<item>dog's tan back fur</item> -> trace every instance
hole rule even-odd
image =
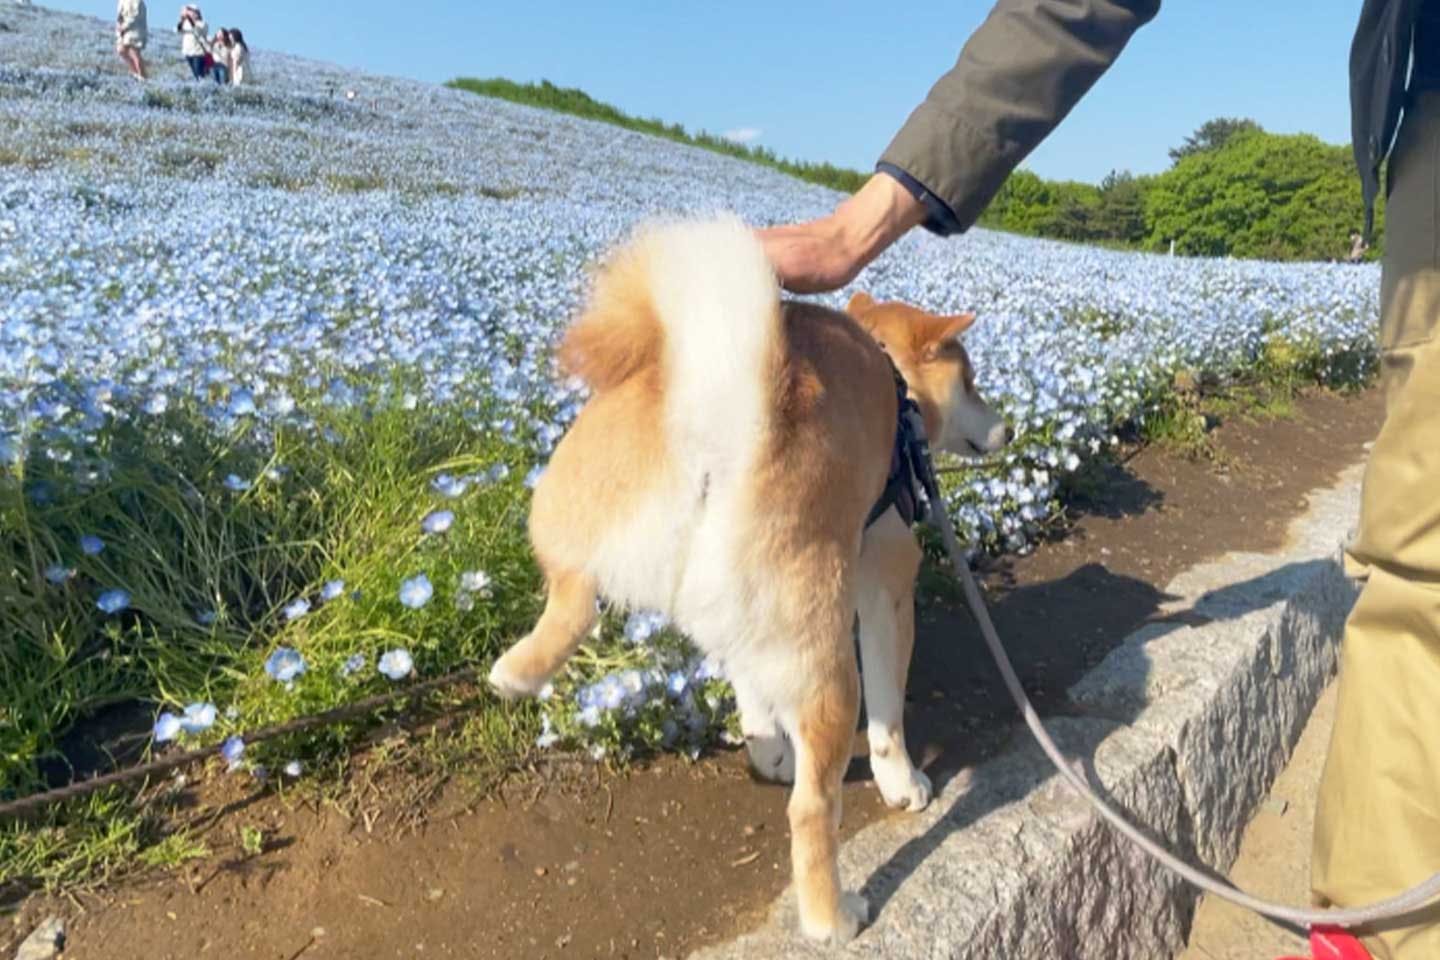
[[[496,663],[490,679],[504,694],[534,694],[560,668],[592,625],[597,592],[618,602],[664,610],[705,650],[719,659],[734,686],[752,759],[762,774],[795,781],[790,803],[793,865],[803,928],[811,936],[844,940],[865,920],[863,902],[841,891],[836,858],[841,784],[858,716],[860,686],[850,628],[860,612],[873,763],[887,801],[916,808],[928,800],[929,786],[905,752],[899,717],[913,631],[911,591],[920,551],[893,512],[867,532],[864,519],[886,484],[897,413],[893,376],[879,340],[906,376],[939,437],[954,399],[968,389],[970,366],[955,338],[972,318],[939,318],[869,301],[852,305],[865,327],[844,313],[805,303],[782,303],[755,239],[735,221],[645,230],[600,270],[586,309],[569,331],[559,352],[563,368],[590,385],[593,395],[555,452],[535,492],[530,519],[531,538],[549,588],[548,604],[535,630]]]

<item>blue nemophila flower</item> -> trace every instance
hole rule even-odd
[[[301,776],[303,769],[301,762],[297,760],[291,760],[283,768],[283,773],[290,778],[297,778]]]
[[[328,581],[322,588],[320,592],[320,597],[322,601],[329,602],[338,598],[343,594],[345,587],[345,580],[336,580]]]
[[[157,717],[152,730],[153,739],[158,743],[168,742],[176,738],[182,730],[182,722],[179,717],[168,711],[164,711]]]
[[[101,538],[92,534],[85,534],[80,539],[80,546],[83,553],[88,556],[96,556],[105,550],[105,544]]]
[[[187,705],[179,719],[180,726],[186,734],[197,734],[209,729],[215,723],[217,715],[216,707],[212,704],[207,702],[196,702]]]
[[[233,771],[241,765],[246,745],[240,736],[231,736],[222,743],[219,751],[222,758],[226,760],[229,770]]]
[[[402,648],[388,651],[381,656],[377,666],[379,672],[393,681],[397,681],[409,675],[413,669],[413,661],[410,653]]]
[[[524,480],[524,485],[528,488],[532,490],[537,486],[545,470],[544,465],[538,465],[528,471]]]
[[[633,644],[643,644],[667,627],[669,623],[668,618],[657,611],[644,610],[631,613],[627,619],[624,629],[626,640]]]
[[[228,411],[232,417],[246,416],[256,413],[256,407],[253,393],[245,389],[236,389],[231,393]]]
[[[547,714],[542,717],[542,731],[536,740],[536,746],[541,749],[547,749],[555,745],[560,740],[560,736],[553,730],[550,718]]]
[[[102,612],[113,615],[126,609],[130,606],[131,600],[129,593],[122,589],[107,589],[100,594],[95,604]]]
[[[451,511],[443,510],[433,512],[426,516],[422,522],[422,530],[427,534],[436,535],[445,533],[452,527],[456,515]]]
[[[450,498],[455,498],[464,494],[468,488],[469,484],[468,480],[464,478],[458,478],[446,473],[435,477],[431,484],[432,489],[443,496]]]
[[[199,625],[208,627],[214,625],[218,618],[217,612],[213,610],[200,611],[196,615],[196,620]]]
[[[66,582],[74,577],[76,573],[74,569],[58,563],[52,564],[46,568],[45,575],[46,580],[53,585],[58,585]]]
[[[434,591],[433,586],[426,575],[421,574],[402,582],[399,594],[399,598],[402,604],[411,609],[419,609],[424,607],[433,596]]]
[[[233,473],[226,476],[224,483],[225,487],[232,492],[245,492],[251,489],[253,485],[251,481],[246,480]]]
[[[668,676],[666,682],[666,689],[672,697],[679,698],[684,694],[689,685],[689,679],[684,672],[675,671]]]
[[[284,683],[289,683],[306,671],[306,664],[301,654],[291,647],[283,646],[276,649],[267,659],[264,665],[265,672],[274,680]]]
[[[304,598],[298,598],[285,606],[282,610],[283,617],[288,621],[294,620],[307,614],[311,608],[310,602]]]
[[[492,581],[490,577],[485,571],[468,571],[461,574],[459,584],[459,590],[466,593],[476,593],[486,597],[490,596]]]
[[[347,677],[364,669],[368,660],[364,653],[356,653],[347,658],[338,670],[342,677]]]

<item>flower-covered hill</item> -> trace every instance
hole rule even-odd
[[[330,706],[405,678],[488,658],[530,625],[540,588],[523,539],[527,486],[582,399],[551,375],[548,351],[582,295],[586,264],[645,215],[732,209],[755,224],[792,220],[829,210],[837,196],[758,166],[625,130],[402,79],[369,75],[258,49],[252,88],[190,82],[164,31],[151,33],[152,82],[124,77],[105,22],[26,6],[0,11],[0,634],[19,638],[0,652],[0,796],[32,791],[65,731],[106,704],[143,702],[160,715],[156,736],[221,740],[256,724]],[[1292,266],[1123,254],[978,231],[947,242],[916,232],[867,270],[856,287],[937,310],[973,309],[981,319],[968,338],[984,391],[1017,425],[1018,441],[1004,457],[954,476],[949,492],[966,535],[995,549],[1023,549],[1059,505],[1063,477],[1108,442],[1115,428],[1161,405],[1180,371],[1351,382],[1368,372],[1374,349],[1376,268],[1319,264]],[[650,613],[619,611],[538,713],[492,709],[479,718],[496,755],[560,741],[605,750],[658,746],[696,748],[717,732],[728,708],[722,679]],[[226,755],[249,767],[343,751],[341,733],[324,740]]]

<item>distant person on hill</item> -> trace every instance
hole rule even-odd
[[[208,55],[206,36],[206,24],[199,8],[192,5],[182,7],[176,29],[181,37],[181,47],[182,53],[196,80],[202,79],[206,73],[206,63]]]
[[[148,79],[142,52],[148,40],[147,12],[144,0],[118,0],[116,23],[117,53],[129,69],[131,76],[141,80]]]
[[[250,67],[250,54],[242,32],[239,28],[229,28],[228,35],[232,45],[230,62],[232,78],[232,84],[238,86],[252,82]]]
[[[1362,233],[1356,232],[1351,234],[1350,238],[1351,242],[1351,249],[1347,259],[1352,263],[1360,263],[1369,249],[1369,245],[1366,241]]]
[[[212,71],[215,82],[222,85],[229,84],[231,80],[231,65],[233,53],[233,48],[230,38],[230,32],[223,28],[218,30],[209,43],[209,47],[212,60]]]
[[[1347,571],[1365,583],[1344,630],[1334,731],[1319,791],[1312,856],[1312,889],[1317,904],[1353,907],[1390,897],[1440,871],[1440,478],[1440,58],[1440,0],[1364,0],[1349,56],[1353,143],[1367,218],[1361,238],[1371,232],[1382,165],[1386,165],[1386,238],[1380,287],[1379,363],[1388,412],[1366,466],[1357,538],[1346,548]],[[857,193],[821,219],[759,231],[782,285],[795,292],[819,292],[842,287],[873,259],[916,224],[945,237],[969,229],[1017,165],[1056,127],[1123,50],[1133,34],[1159,12],[1160,0],[1000,0],[881,156],[876,172]],[[1325,957],[1372,955],[1380,960],[1440,959],[1440,908],[1432,907],[1363,931],[1363,945],[1348,935],[1314,932],[1312,944]]]

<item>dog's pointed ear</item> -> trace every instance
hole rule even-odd
[[[972,312],[948,316],[936,316],[928,318],[928,322],[923,325],[923,356],[928,360],[935,359],[944,345],[956,339],[973,325],[976,317]]]
[[[940,318],[943,322],[943,327],[938,340],[948,340],[959,336],[966,332],[973,324],[976,318],[974,313],[964,313]]]
[[[876,302],[872,296],[866,292],[861,291],[854,294],[847,305],[845,312],[849,313],[852,317],[856,317],[874,307]]]

